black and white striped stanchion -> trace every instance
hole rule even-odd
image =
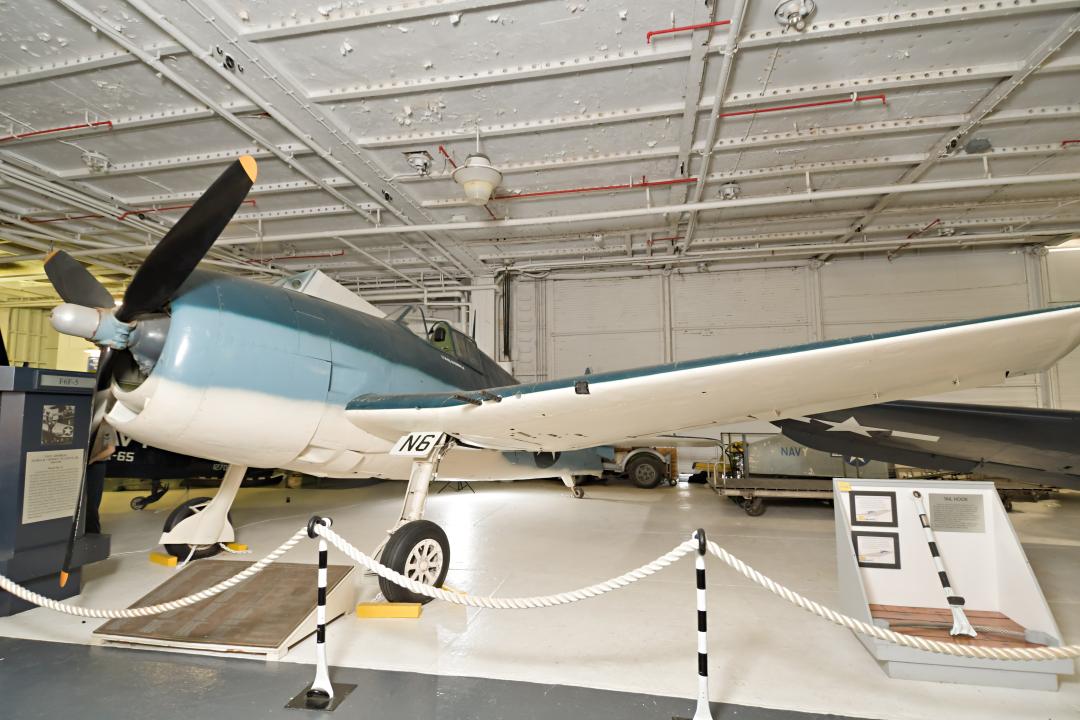
[[[976,638],[977,633],[971,625],[964,612],[963,608],[965,601],[963,597],[956,594],[951,586],[938,545],[925,508],[920,491],[914,490],[913,498],[926,538],[931,556],[936,567],[940,581],[953,617],[953,625],[950,631],[951,636],[965,635]]]
[[[698,688],[697,705],[692,720],[713,720],[709,697],[708,664],[707,614],[706,569],[705,560],[707,551],[706,536],[703,529],[699,529],[692,535],[698,543],[698,551],[695,559],[697,634]],[[687,720],[684,718],[673,718],[673,720]]]
[[[326,631],[327,615],[326,610],[328,579],[328,546],[326,540],[315,532],[315,528],[319,525],[330,527],[332,523],[331,519],[313,515],[308,524],[308,535],[313,539],[318,537],[317,599],[316,614],[316,675],[310,686],[293,698],[286,707],[300,709],[323,710],[333,710],[335,706],[335,686],[330,682],[326,650]],[[339,686],[346,695],[353,686]]]

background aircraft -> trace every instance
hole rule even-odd
[[[930,402],[901,401],[815,414],[808,417],[788,419],[775,422],[787,437],[815,449],[933,470],[993,475],[1038,484],[1080,489],[1080,413],[1073,411]]]
[[[435,325],[426,341],[398,322],[290,289],[288,282],[271,285],[195,269],[256,179],[256,161],[246,156],[233,163],[154,248],[134,276],[118,309],[104,288],[74,259],[59,252],[47,258],[46,271],[65,303],[53,311],[53,325],[61,332],[89,339],[105,348],[99,365],[93,443],[100,443],[102,419],[121,433],[156,447],[231,464],[213,501],[175,513],[161,540],[173,552],[199,558],[235,536],[227,514],[247,466],[270,466],[322,476],[410,478],[401,512],[382,551],[382,562],[415,579],[440,585],[448,567],[449,542],[440,527],[422,518],[429,485],[434,477],[471,480],[561,477],[571,486],[575,475],[598,475],[612,443],[691,428],[754,419],[770,420],[998,382],[1010,375],[1042,370],[1080,343],[1080,308],[1054,309],[950,325],[522,385],[477,349],[470,339],[445,325]],[[422,600],[384,581],[382,590],[389,600]]]

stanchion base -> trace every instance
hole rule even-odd
[[[308,697],[311,686],[307,687],[295,696],[284,706],[286,709],[315,710],[330,712],[334,711],[355,688],[355,684],[346,684],[332,683],[334,697],[328,703],[325,697],[314,696]]]

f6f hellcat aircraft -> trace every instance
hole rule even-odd
[[[635,438],[751,419],[772,420],[999,382],[1012,375],[1043,370],[1080,344],[1080,308],[1046,310],[928,328],[521,385],[463,335],[444,324],[435,324],[425,342],[402,323],[363,311],[343,297],[326,299],[291,290],[289,280],[273,285],[195,269],[256,181],[256,162],[246,155],[233,163],[155,247],[134,276],[119,307],[84,267],[62,252],[48,257],[45,270],[65,303],[54,310],[52,323],[61,332],[89,339],[101,346],[92,442],[101,443],[101,422],[148,445],[231,464],[214,499],[180,506],[167,523],[161,540],[173,554],[202,558],[235,537],[227,515],[247,466],[275,467],[328,477],[409,478],[403,509],[382,550],[382,562],[413,578],[439,586],[448,571],[449,542],[439,526],[422,519],[429,484],[436,476],[470,480],[560,477],[572,487],[574,475],[598,474],[609,445]],[[421,600],[389,583],[382,588],[389,600]]]

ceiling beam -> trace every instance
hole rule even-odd
[[[767,108],[772,105],[797,100],[813,101],[847,96],[854,92],[862,94],[966,82],[995,81],[1011,76],[1022,69],[1023,63],[993,63],[974,66],[937,67],[899,74],[850,78],[839,80],[774,88],[764,97],[756,92],[736,93],[724,100],[723,107],[733,109],[755,107]],[[641,121],[678,116],[683,112],[684,103],[659,103],[654,105],[607,110],[590,113],[484,125],[479,127],[484,138],[561,131],[571,129]],[[366,148],[378,148],[445,143],[457,140],[471,141],[475,136],[475,128],[458,127],[453,129],[356,137],[355,143]],[[1080,68],[1080,59],[1070,60],[1054,67],[1054,72],[1072,72]],[[703,113],[712,111],[714,97],[703,97],[698,110]],[[1048,65],[1042,72],[1050,71]]]
[[[715,21],[718,0],[705,3],[707,10],[703,19],[694,18],[695,25],[704,24],[705,28],[697,28],[692,31],[691,42],[692,52],[687,65],[684,95],[684,107],[679,129],[676,161],[671,178],[689,178],[691,170],[690,154],[693,149],[701,114],[699,110],[702,102],[709,55],[706,50],[713,36],[714,28],[709,25]],[[725,28],[725,42],[722,58],[721,75],[730,57],[737,51],[735,45],[745,6],[745,0],[734,0],[733,18]],[[669,188],[667,203],[677,204],[687,200],[687,183],[676,183]],[[672,217],[670,225],[669,235],[675,235],[679,222],[679,217]]]
[[[121,47],[136,56],[144,63],[196,100],[213,109],[215,114],[260,145],[268,149],[282,162],[317,185],[327,193],[348,205],[353,205],[351,200],[333,188],[322,185],[320,178],[313,172],[294,162],[287,154],[283,153],[266,137],[249,127],[200,87],[182,77],[175,69],[163,62],[161,58],[148,53],[121,33],[108,26],[101,26],[98,34],[104,34]],[[173,33],[164,18],[139,0],[130,0],[131,5],[161,29],[174,37],[183,47],[195,53],[202,54],[206,52],[186,38],[182,41]],[[76,0],[57,0],[60,4],[85,21],[96,26],[95,14]],[[357,206],[356,212],[370,221],[372,217]]]
[[[65,77],[75,74],[114,67],[137,62],[137,58],[121,48],[79,57],[69,57],[53,62],[32,66],[16,67],[0,72],[0,87],[4,87]],[[183,52],[180,47],[170,43],[146,45],[146,51],[163,55],[175,55]]]
[[[741,44],[745,48],[770,47],[832,39],[878,32],[895,32],[899,30],[916,30],[940,24],[999,19],[1024,14],[1041,13],[1075,9],[1075,2],[1068,0],[1013,0],[1009,2],[969,2],[945,4],[933,7],[903,9],[899,8],[826,21],[811,21],[803,32],[785,31],[775,27],[768,30],[755,30],[746,34]]]
[[[154,172],[165,172],[212,165],[222,165],[247,154],[257,159],[276,158],[280,152],[294,158],[312,154],[311,150],[302,144],[286,143],[276,147],[276,152],[256,146],[251,146],[242,148],[169,157],[162,157],[139,161],[111,164],[104,171],[96,171],[86,168],[63,170],[50,170],[51,174],[62,180],[85,180],[102,179],[129,174],[148,174]],[[19,156],[24,162],[31,162],[27,158]]]
[[[241,31],[241,37],[251,41],[271,41],[313,34],[339,31],[393,23],[400,23],[432,17],[469,12],[479,12],[493,8],[527,3],[534,0],[437,0],[433,2],[401,2],[379,8],[349,9],[344,8],[332,9],[325,13],[321,10],[315,15],[290,17],[271,24],[256,25]]]
[[[1062,48],[1068,42],[1080,31],[1080,11],[1072,15],[1030,53],[1017,70],[987,93],[966,116],[965,121],[942,136],[931,148],[926,158],[917,165],[911,168],[900,178],[899,183],[906,184],[916,183],[930,171],[941,158],[957,151],[964,139],[971,134]],[[837,239],[840,243],[849,242],[893,200],[893,192],[882,196],[869,211]]]
[[[407,79],[364,85],[357,85],[313,91],[309,97],[315,103],[337,103],[472,87],[581,74],[605,70],[685,60],[692,53],[688,46],[669,50],[632,50],[607,52],[520,65],[513,65],[438,77]],[[708,55],[723,50],[723,44],[713,44],[705,50]]]
[[[405,223],[429,219],[405,192],[393,185],[385,171],[353,144],[344,128],[336,117],[310,101],[306,90],[269,58],[257,44],[239,37],[237,29],[222,20],[227,14],[215,3],[204,0],[186,0],[182,7],[188,10],[178,12],[170,5],[152,18],[156,25],[189,50],[211,70],[270,115],[299,141],[309,146],[319,158],[328,163],[392,215]],[[207,44],[228,50],[250,69],[242,81],[199,48]],[[480,267],[467,267],[473,260],[463,248],[448,249],[433,237],[425,237],[424,241],[447,256],[458,271],[468,276]],[[152,5],[144,0],[127,0],[143,13],[153,10]],[[328,187],[327,191],[346,205],[356,205],[348,198]],[[370,215],[356,206],[356,210],[371,219]],[[402,207],[394,204],[395,198]]]
[[[775,195],[745,196],[732,200],[718,200],[650,207],[638,207],[616,210],[474,222],[454,222],[423,225],[399,225],[338,231],[332,234],[342,237],[386,236],[446,232],[483,231],[499,238],[506,229],[515,228],[586,224],[633,218],[646,218],[693,210],[706,211],[744,207],[774,207],[838,199],[865,198],[889,194],[936,193],[946,191],[1004,187],[1015,185],[1054,184],[1080,182],[1080,172],[1014,176],[984,177],[955,180],[855,187],[835,190],[812,190]],[[307,232],[255,237],[233,237],[220,239],[218,244],[243,244],[253,242],[290,242],[325,238],[324,232]]]

